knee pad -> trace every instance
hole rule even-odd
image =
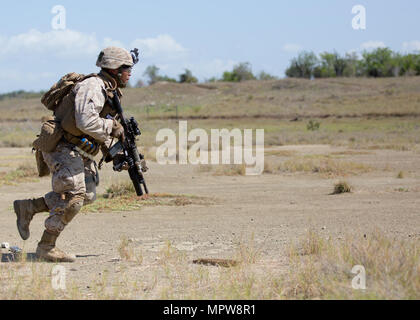
[[[84,200],[84,196],[78,195],[70,196],[66,200],[66,204],[64,208],[60,208],[60,206],[57,206],[54,211],[51,212],[50,215],[45,222],[45,227],[49,232],[57,234],[62,232],[67,224],[71,222],[71,221],[81,209],[83,205]]]
[[[90,193],[86,193],[84,198],[84,202],[83,205],[88,205],[93,203],[96,199],[96,193],[92,192]]]
[[[76,215],[79,212],[83,205],[85,196],[77,195],[73,195],[75,196],[71,196],[66,207],[64,211],[63,217],[62,221],[66,224],[68,224]]]
[[[66,225],[62,220],[63,213],[51,213],[49,217],[46,219],[45,223],[45,227],[47,231],[53,234],[60,234],[64,229]]]

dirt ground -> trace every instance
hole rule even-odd
[[[154,193],[188,194],[212,198],[212,205],[161,206],[145,207],[138,211],[126,212],[81,213],[67,227],[57,242],[58,247],[77,255],[77,261],[72,264],[65,264],[67,279],[77,284],[82,291],[89,292],[90,284],[105,270],[116,277],[123,268],[129,277],[141,279],[151,273],[161,251],[169,240],[175,248],[184,253],[190,261],[200,258],[233,258],[239,243],[253,239],[258,246],[261,254],[258,265],[280,270],[288,265],[286,253],[287,246],[302,237],[310,227],[326,237],[340,238],[345,234],[363,234],[378,228],[389,236],[397,238],[420,238],[420,154],[414,151],[370,150],[365,154],[349,154],[345,159],[370,165],[375,168],[371,172],[343,178],[355,188],[353,194],[331,195],[334,185],[340,178],[328,178],[312,173],[292,173],[266,174],[259,176],[217,176],[198,170],[196,166],[167,165],[163,166],[149,162],[150,171],[146,174],[149,190]],[[50,177],[34,182],[0,187],[0,241],[23,247],[29,254],[34,253],[43,230],[43,223],[47,214],[37,214],[31,224],[31,238],[25,242],[20,239],[16,226],[16,218],[12,206],[13,200],[41,196],[50,190]],[[123,235],[137,246],[142,248],[143,260],[140,266],[122,260],[117,249]],[[292,150],[301,155],[326,154],[347,150],[326,145],[276,147],[275,150]],[[100,195],[111,182],[127,179],[128,173],[114,173],[109,166],[101,171],[101,184],[97,190]],[[30,149],[2,148],[2,159],[20,155],[30,155]],[[396,178],[401,170],[406,174],[403,179]],[[0,164],[2,172],[11,169]],[[14,264],[3,259],[2,264]]]

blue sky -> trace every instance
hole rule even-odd
[[[142,58],[133,75],[133,83],[140,78],[148,65],[154,64],[161,68],[161,73],[176,77],[188,67],[201,80],[215,76],[219,78],[224,70],[229,70],[238,62],[251,62],[255,74],[263,70],[272,74],[282,77],[291,59],[303,50],[310,50],[317,53],[336,50],[343,54],[350,51],[369,50],[379,46],[386,46],[398,52],[413,52],[420,49],[420,24],[418,16],[420,9],[420,1],[414,0],[388,1],[384,0],[319,0],[315,1],[303,0],[288,1],[260,0],[203,1],[199,0],[111,1],[87,1],[48,0],[44,1],[31,1],[3,2],[0,13],[0,93],[16,90],[40,90],[49,88],[61,75],[73,71],[84,73],[96,72],[95,60],[100,50],[109,45],[120,45],[130,49],[134,46],[140,47]],[[359,4],[366,8],[367,30],[352,30],[352,7]],[[51,24],[55,15],[51,11],[55,5],[62,5],[66,10],[66,30],[53,30]]]

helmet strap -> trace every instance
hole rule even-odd
[[[117,77],[117,83],[119,88],[125,88],[126,86],[127,85],[123,83],[121,79],[122,75],[122,73],[120,72],[118,72]]]
[[[111,82],[111,84],[114,91],[119,85],[118,84],[119,80],[109,72],[105,69],[103,69],[100,71],[100,75],[102,75]]]

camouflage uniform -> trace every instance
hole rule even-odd
[[[17,215],[17,224],[20,235],[25,241],[29,236],[29,224],[35,214],[39,212],[50,211],[49,217],[45,221],[45,230],[37,249],[37,256],[52,261],[71,262],[75,261],[75,256],[68,255],[55,247],[55,241],[66,226],[75,216],[83,206],[94,202],[96,198],[97,172],[93,161],[83,156],[75,150],[75,146],[64,139],[57,146],[53,152],[42,152],[43,157],[52,175],[52,191],[46,194],[44,198],[28,200],[18,200],[14,202],[14,208]],[[106,105],[107,91],[107,86],[104,81],[111,81],[117,89],[117,81],[103,70],[101,72],[102,77],[90,77],[76,84],[73,89],[72,116],[66,115],[67,119],[72,118],[73,128],[101,144],[108,146],[111,140],[111,135],[114,135],[115,122],[111,117],[101,113]],[[132,58],[128,50],[112,47],[104,50],[98,57],[97,66],[116,69],[123,65],[133,66]],[[64,105],[63,110],[70,109]]]
[[[47,153],[43,152],[43,156],[52,174],[52,187],[53,191],[45,195],[45,202],[50,211],[50,215],[44,225],[49,232],[60,233],[64,228],[73,218],[82,205],[86,205],[94,202],[96,198],[96,172],[92,160],[83,157],[75,150],[72,144],[65,142],[60,142],[55,151],[51,153]],[[105,103],[105,86],[102,80],[93,76],[76,85],[74,89],[75,97],[75,112],[76,126],[82,131],[99,142],[103,142],[108,141],[112,130],[113,119],[104,119],[99,116]],[[61,195],[65,195],[64,200]]]

